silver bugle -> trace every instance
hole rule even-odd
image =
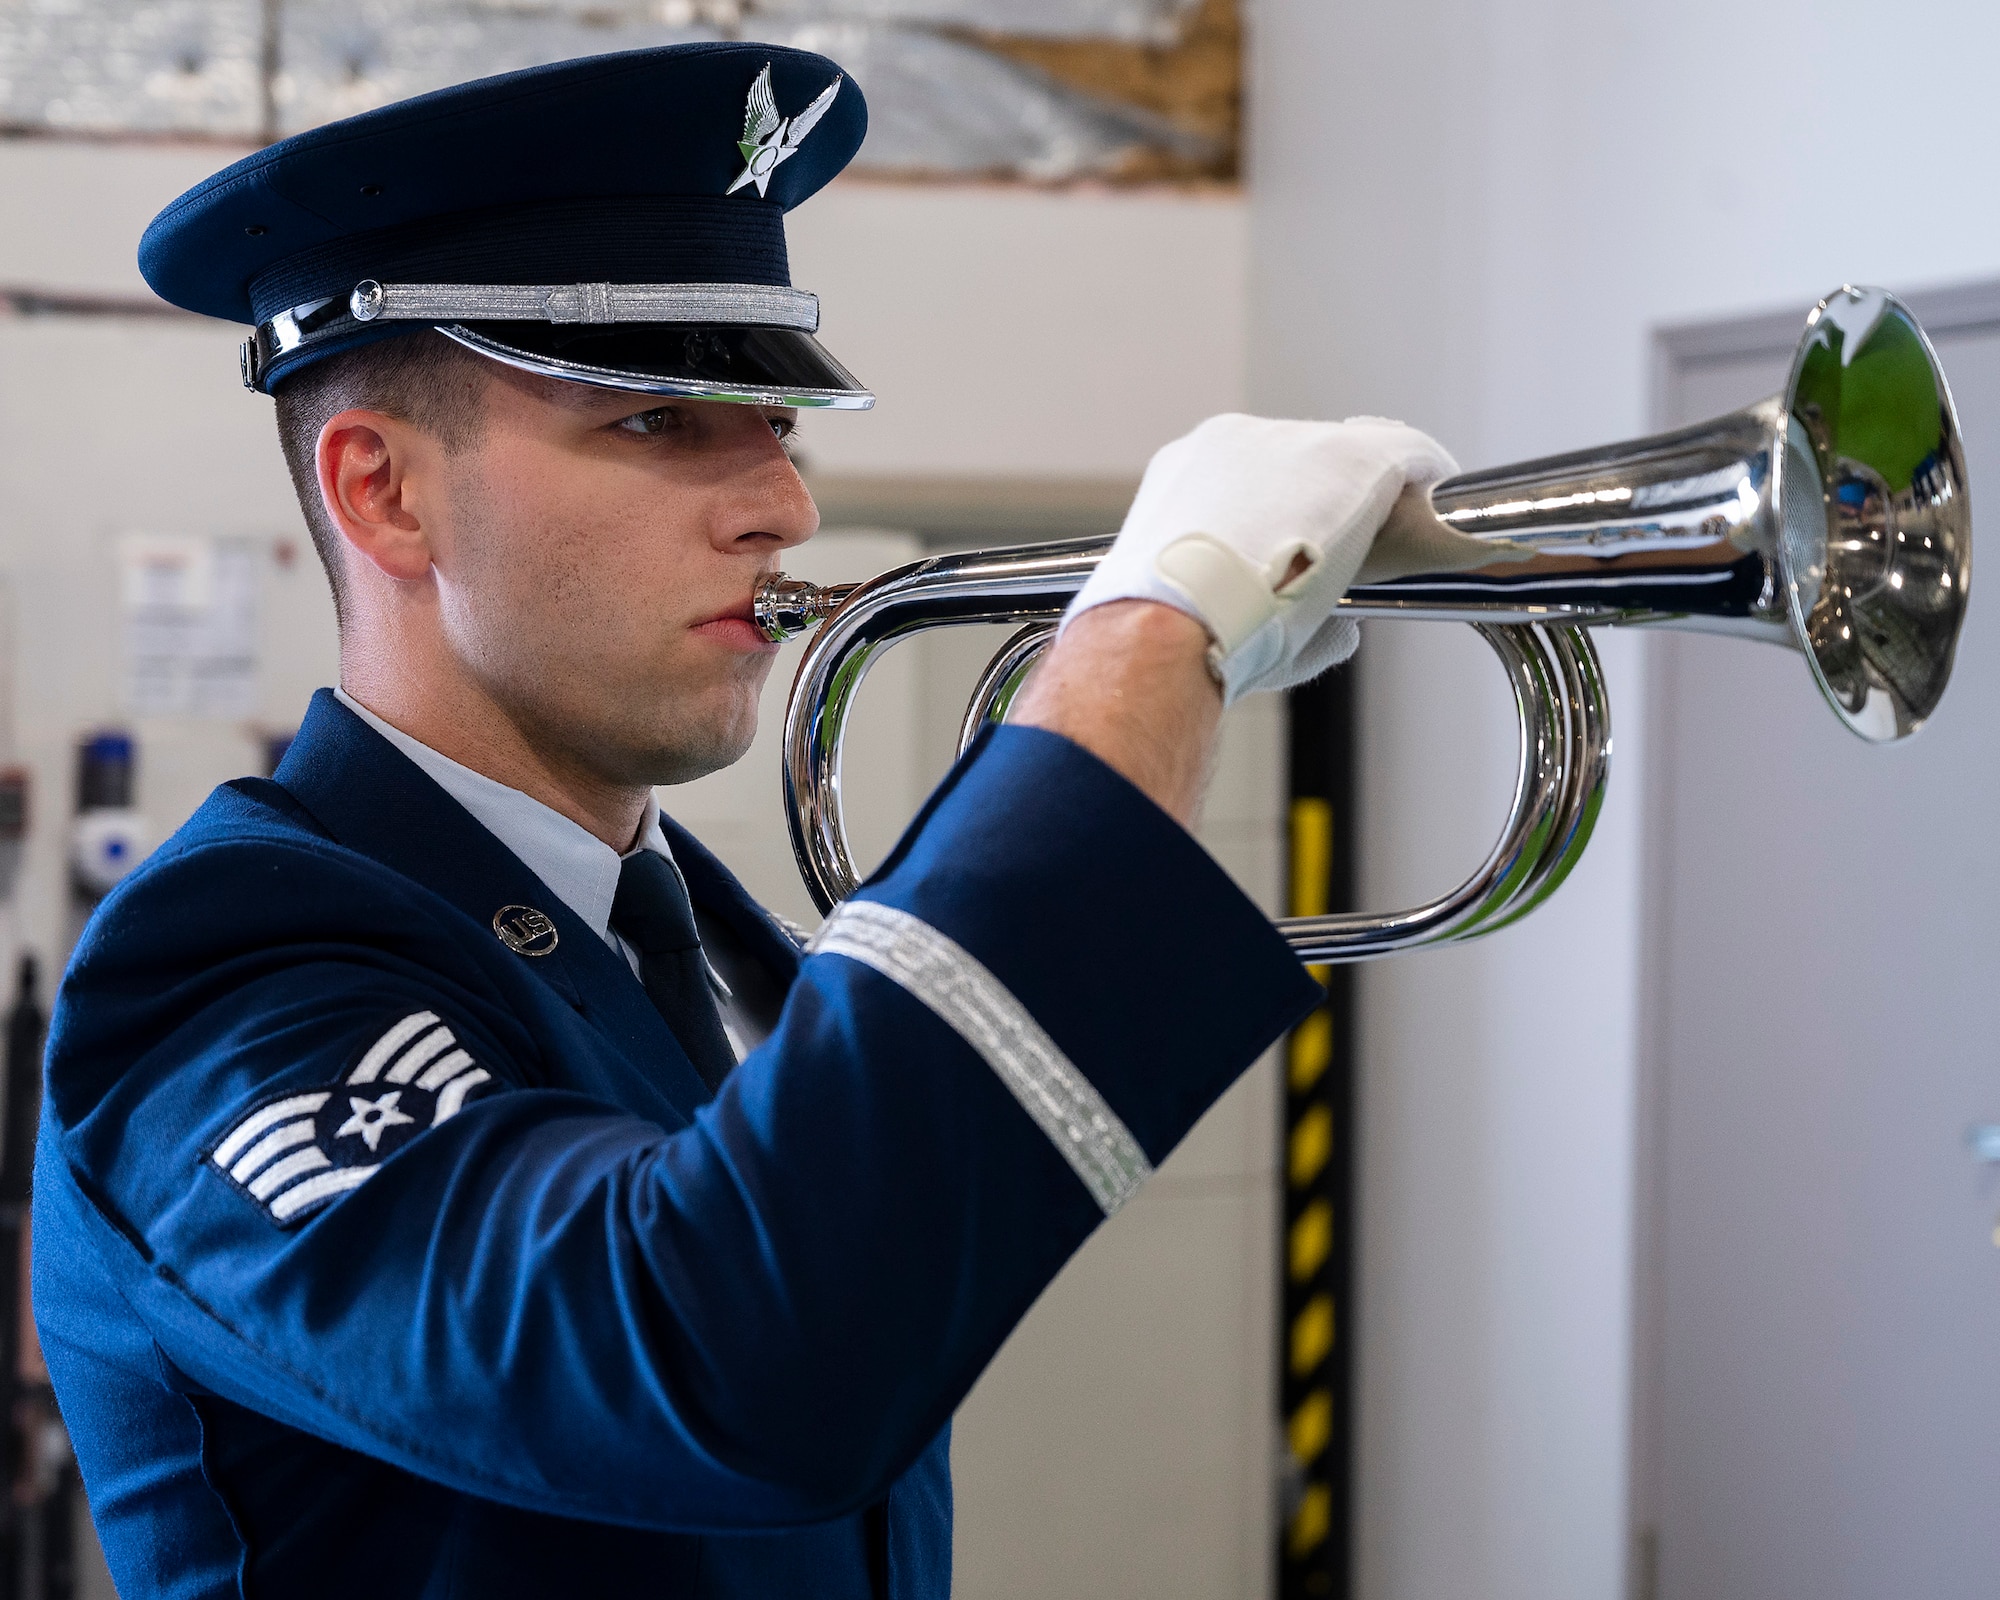
[[[1971,530],[1966,468],[1955,407],[1934,350],[1909,308],[1881,289],[1842,287],[1810,312],[1782,393],[1692,428],[1451,478],[1431,491],[1435,514],[1454,531],[1508,550],[1508,559],[1472,570],[1418,573],[1356,586],[1339,604],[1358,617],[1471,622],[1506,668],[1520,724],[1519,766],[1507,824],[1484,864],[1451,894],[1403,912],[1282,919],[1276,924],[1302,961],[1353,961],[1492,932],[1537,906],[1562,882],[1587,843],[1609,776],[1610,710],[1588,627],[1635,624],[1741,635],[1800,650],[1832,710],[1862,739],[1886,743],[1913,734],[1934,711],[1947,685],[1969,594]],[[822,588],[777,576],[758,593],[756,617],[773,639],[820,626],[797,670],[784,728],[784,802],[803,880],[824,912],[855,889],[857,878],[841,814],[839,780],[844,727],[861,679],[882,650],[925,629],[966,624],[1024,623],[979,678],[961,732],[961,751],[988,720],[1001,720],[1068,602],[1111,542],[1095,538],[937,555],[855,585]]]

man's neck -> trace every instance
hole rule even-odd
[[[447,678],[445,683],[370,671],[368,663],[343,657],[342,684],[344,691],[384,721],[459,764],[530,796],[570,819],[622,855],[634,847],[646,814],[650,789],[608,782],[534,742],[499,704],[473,686]]]

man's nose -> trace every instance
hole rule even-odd
[[[819,512],[792,459],[772,430],[765,426],[759,450],[760,459],[752,476],[756,488],[739,510],[735,528],[725,534],[732,544],[751,539],[759,543],[774,542],[781,548],[789,548],[812,538],[819,526]]]
[[[784,548],[804,543],[816,533],[820,520],[818,509],[792,458],[780,450],[782,472],[775,473],[782,487],[783,512],[775,518],[768,530],[779,539]]]

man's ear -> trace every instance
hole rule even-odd
[[[374,411],[355,409],[338,413],[323,426],[316,444],[316,464],[319,487],[327,513],[349,546],[388,577],[405,581],[422,580],[430,571],[434,552],[412,496],[409,473],[428,441],[407,423]]]

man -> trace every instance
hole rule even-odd
[[[948,1418],[988,1359],[1070,1254],[1318,992],[1259,915],[1186,833],[1224,696],[1294,681],[1352,647],[1332,608],[1398,491],[1449,469],[1437,447],[1400,427],[1216,420],[1159,456],[1127,524],[1006,728],[988,732],[940,787],[889,860],[804,951],[653,800],[653,787],[716,769],[745,750],[772,650],[750,624],[751,594],[817,521],[785,449],[799,407],[870,400],[812,337],[817,305],[788,284],[781,216],[846,164],[866,124],[859,91],[817,56],[734,44],[636,52],[471,84],[295,138],[236,164],[163,212],[141,246],[148,278],[169,300],[251,323],[245,381],[275,395],[281,437],[338,601],[343,687],[320,693],[275,780],[229,783],[102,907],[74,956],[52,1030],[35,1202],[37,1318],[121,1594],[942,1596],[949,1588]]]

